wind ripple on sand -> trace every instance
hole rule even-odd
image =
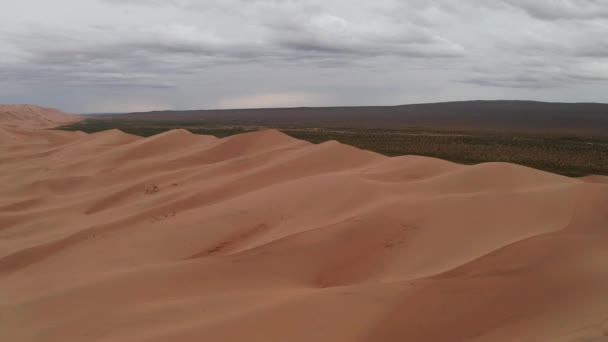
[[[0,336],[11,341],[491,341],[503,340],[574,341],[607,339],[608,330],[608,184],[600,177],[572,179],[512,164],[496,163],[465,166],[431,158],[411,156],[390,158],[334,142],[312,145],[271,129],[219,139],[176,130],[144,139],[115,130],[91,134],[79,132],[39,131],[0,126]]]

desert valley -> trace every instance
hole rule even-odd
[[[595,175],[572,178],[514,164],[496,162],[466,165],[415,155],[389,157],[333,141],[316,144],[296,139],[274,129],[261,130],[219,138],[176,129],[143,138],[114,129],[91,134],[49,129],[83,119],[40,107],[2,105],[0,113],[0,340],[7,341],[396,341],[607,341],[608,329],[608,177]]]

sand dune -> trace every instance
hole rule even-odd
[[[59,125],[81,120],[80,116],[76,115],[67,114],[56,109],[42,107],[31,105],[9,104],[0,104],[0,126],[11,126],[23,128],[51,128]]]
[[[512,164],[498,163],[464,166],[432,158],[408,156],[392,158],[333,142],[315,145],[269,130],[218,139],[177,130],[144,139],[114,130],[94,134],[26,129],[0,126],[0,341],[514,341],[605,341],[608,337],[608,183],[602,177],[572,179]]]

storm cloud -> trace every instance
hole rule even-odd
[[[41,104],[75,112],[97,112],[160,109],[346,105],[386,105],[418,102],[475,99],[528,99],[552,101],[607,101],[608,77],[608,3],[598,0],[515,0],[489,1],[353,0],[312,1],[246,0],[70,0],[46,1],[24,0],[4,5],[0,17],[0,47],[4,54],[0,61],[0,102]]]

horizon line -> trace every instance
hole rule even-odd
[[[557,102],[533,100],[501,99],[497,99],[495,100],[460,100],[450,101],[428,102],[421,102],[392,105],[345,105],[323,106],[298,106],[276,107],[250,107],[218,108],[178,109],[155,109],[140,111],[101,112],[75,113],[81,115],[118,115],[138,113],[165,112],[177,112],[200,111],[219,111],[242,110],[269,110],[302,109],[320,109],[343,108],[383,108],[407,106],[443,104],[454,103],[477,102],[524,102],[550,104],[562,104],[581,105],[585,104],[600,105],[608,105],[608,102]]]

